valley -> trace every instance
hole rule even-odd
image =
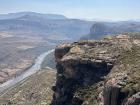
[[[133,96],[138,95],[135,93],[139,93],[139,68],[140,30],[140,22],[134,21],[119,21],[115,22],[93,21],[67,18],[66,16],[55,14],[47,14],[31,12],[16,12],[18,13],[0,14],[0,105],[94,105],[98,105],[99,102],[102,105],[122,105],[123,101],[128,102],[129,98],[133,100]],[[112,94],[114,91],[113,89],[117,89],[115,90],[116,93],[114,97]],[[120,97],[123,93],[123,98]],[[109,95],[107,91],[111,92]],[[114,104],[107,104],[109,103],[116,103]],[[116,100],[119,96],[120,99]],[[130,105],[129,103],[124,105]],[[138,96],[138,101],[140,99]],[[121,91],[117,90],[121,89]]]
[[[16,75],[18,76],[12,78],[5,82],[0,85],[0,92],[2,92],[12,87],[26,78],[32,75],[41,69],[41,65],[47,55],[52,54],[50,53],[54,52],[54,49],[50,50],[48,50],[48,51],[43,53],[36,58],[34,64],[25,71],[21,73],[23,74]],[[47,68],[49,68],[48,66]]]
[[[22,74],[24,72],[29,68],[35,63],[35,59],[41,54],[49,50],[54,48],[57,45],[64,42],[71,42],[75,40],[77,40],[83,35],[87,34],[89,31],[89,29],[93,22],[75,19],[69,19],[62,15],[52,14],[43,14],[32,12],[19,12],[21,13],[1,14],[0,15],[0,84],[1,84],[12,78]],[[46,65],[50,65],[50,67],[55,68],[55,64],[53,55],[48,56],[42,65],[42,68],[46,67]]]

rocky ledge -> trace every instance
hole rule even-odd
[[[139,39],[140,34],[133,35],[124,34],[126,35],[109,36],[99,41],[81,41],[70,44],[65,44],[58,46],[55,50],[55,57],[57,65],[57,80],[55,86],[51,87],[54,92],[52,103],[51,105],[139,105],[140,103],[140,37]]]

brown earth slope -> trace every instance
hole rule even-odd
[[[20,83],[19,83],[14,87],[0,94],[0,105],[49,105],[52,99],[52,96],[53,92],[51,91],[51,87],[55,82],[56,73],[55,70],[50,69],[46,68],[46,69],[40,71],[30,77],[26,79]]]

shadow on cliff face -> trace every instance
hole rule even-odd
[[[85,87],[89,86],[94,85],[94,84],[104,80],[105,76],[109,73],[113,66],[113,64],[105,62],[106,61],[97,61],[91,62],[90,60],[86,61],[73,61],[69,60],[71,61],[63,62],[65,64],[57,63],[57,72],[58,70],[57,79],[56,86],[55,86],[52,88],[55,93],[53,99],[52,105],[82,105],[83,101],[84,100],[79,99],[78,97],[74,97],[75,91],[80,87]]]
[[[104,80],[106,75],[109,73],[113,66],[113,62],[109,62],[102,60],[98,60],[84,59],[80,58],[80,59],[71,58],[73,56],[70,56],[70,59],[69,59],[68,55],[65,60],[63,59],[66,54],[68,53],[71,48],[72,47],[70,45],[62,46],[56,49],[55,52],[55,56],[57,64],[56,66],[57,70],[57,78],[56,85],[52,87],[52,89],[54,92],[53,100],[51,105],[82,105],[82,104],[84,100],[80,99],[79,98],[74,96],[74,95],[76,91],[79,87],[87,87],[95,84],[99,82]]]
[[[113,66],[111,65],[109,65],[105,62],[95,62],[97,63],[93,62],[95,63],[89,62],[91,63],[84,64],[80,64],[76,65],[75,69],[73,70],[77,71],[77,74],[75,78],[80,82],[80,85],[84,86],[93,85],[93,84],[98,82],[104,80],[104,78],[110,71]]]
[[[93,62],[87,62],[89,63],[85,64],[80,63],[74,66],[76,67],[72,68],[75,70],[77,75],[74,76],[76,77],[74,77],[77,82],[77,88],[76,86],[74,87],[76,87],[75,90],[79,88],[78,87],[85,87],[91,86],[98,83],[99,82],[103,81],[104,80],[106,75],[109,73],[113,66],[113,64],[110,64],[109,62],[109,64],[105,62],[97,62],[91,63]],[[82,105],[83,101],[84,100],[82,100],[77,97],[73,97],[71,101],[72,101],[71,105]]]

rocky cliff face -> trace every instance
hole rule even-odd
[[[139,83],[140,77],[140,40],[132,35],[133,36],[123,35],[117,35],[119,36],[109,37],[99,41],[83,41],[77,42],[70,44],[65,44],[58,46],[55,50],[55,56],[57,64],[56,69],[57,67],[57,78],[56,85],[51,88],[54,92],[53,100],[51,105],[139,105],[140,103],[140,81]]]
[[[111,35],[118,34],[126,32],[140,32],[140,23],[138,22],[133,22],[129,21],[127,22],[95,22],[90,29],[90,31],[89,35],[85,35],[87,36],[80,38],[82,39],[86,39],[84,40],[89,39],[100,39],[107,35]]]

